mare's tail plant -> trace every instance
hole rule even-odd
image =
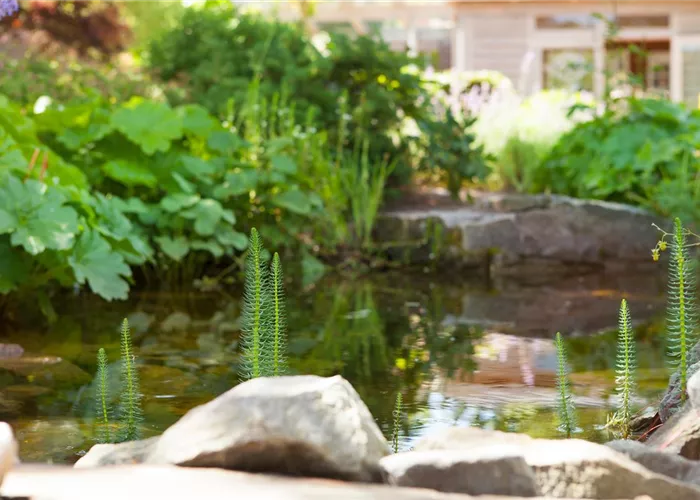
[[[401,427],[402,415],[403,410],[402,407],[402,395],[399,391],[396,396],[395,405],[393,412],[393,421],[392,444],[392,449],[394,453],[398,453],[399,449],[399,440]]]
[[[612,418],[610,424],[620,429],[623,438],[627,439],[630,434],[630,424],[632,415],[631,408],[631,401],[636,385],[636,350],[634,334],[631,324],[631,317],[627,301],[623,299],[619,311],[619,325],[617,347],[616,374],[616,388],[620,401],[618,410]]]
[[[283,274],[279,256],[276,251],[272,259],[271,271],[271,287],[270,294],[272,298],[272,320],[273,362],[273,375],[277,376],[285,374],[287,370],[286,359],[286,309],[283,282]]]
[[[121,333],[121,392],[119,414],[120,425],[119,434],[119,441],[128,441],[140,439],[140,424],[143,418],[141,404],[142,395],[140,391],[139,380],[135,364],[135,360],[128,320],[124,319],[122,324]]]
[[[565,433],[567,438],[571,437],[572,433],[576,431],[577,425],[576,412],[570,388],[570,384],[568,376],[567,361],[565,347],[560,333],[557,332],[555,341],[558,361],[557,380],[557,410],[560,430]]]
[[[243,305],[242,327],[243,335],[242,339],[243,351],[243,370],[241,374],[244,379],[250,379],[264,376],[266,360],[264,358],[265,352],[264,323],[264,310],[268,304],[265,296],[266,286],[266,271],[263,260],[264,249],[258,231],[254,228],[250,232],[248,251],[245,266],[245,279]]]
[[[661,240],[652,251],[654,260],[658,260],[660,250],[665,250],[667,244],[665,240],[665,236],[671,236],[670,253],[667,316],[667,336],[668,352],[671,364],[678,372],[681,403],[685,402],[687,394],[688,367],[689,363],[688,356],[697,339],[697,309],[695,299],[696,285],[694,264],[689,255],[686,237],[690,232],[684,228],[679,218],[675,218],[673,235],[665,232]]]
[[[111,409],[109,405],[108,376],[107,357],[104,348],[100,348],[98,352],[97,359],[96,394],[96,399],[97,417],[96,421],[97,429],[97,440],[101,443],[108,443],[112,442],[110,429],[111,421]]]
[[[245,267],[245,284],[243,304],[242,330],[243,362],[241,375],[244,380],[264,376],[276,376],[283,375],[287,372],[286,349],[286,311],[281,262],[278,253],[274,254],[269,270],[266,268],[263,255],[265,251],[258,232],[254,227],[250,235],[249,249]]]

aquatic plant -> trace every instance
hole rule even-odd
[[[620,398],[619,408],[609,421],[607,426],[619,428],[624,439],[628,438],[630,434],[631,410],[631,401],[636,385],[636,350],[634,334],[631,324],[631,317],[627,301],[623,298],[619,312],[619,324],[617,344],[616,379],[616,390]]]
[[[402,415],[403,410],[402,407],[402,395],[399,391],[396,396],[395,405],[392,415],[393,415],[393,423],[392,444],[392,448],[394,453],[398,453],[399,449],[399,441],[401,425]]]
[[[97,432],[97,440],[101,443],[107,443],[111,442],[110,421],[111,423],[111,409],[109,405],[108,375],[107,356],[103,347],[98,350],[97,358],[96,393],[96,400],[97,416],[96,420]]]
[[[568,375],[566,352],[564,344],[560,333],[557,331],[555,343],[557,352],[558,365],[557,374],[557,390],[558,394],[557,403],[557,411],[560,430],[565,433],[567,438],[570,438],[572,434],[576,430],[577,426],[576,412],[575,407],[571,393]]]
[[[250,233],[248,251],[245,267],[245,280],[243,302],[242,331],[243,358],[242,375],[244,379],[256,378],[264,375],[265,363],[264,326],[263,322],[264,310],[267,305],[265,294],[265,284],[267,280],[266,271],[263,261],[263,254],[264,250],[261,239],[257,230],[253,228]]]
[[[132,343],[128,320],[124,318],[121,329],[121,375],[120,379],[121,389],[119,416],[120,424],[118,442],[136,440],[141,437],[140,430],[140,424],[143,419],[141,404],[142,395],[140,391],[138,374],[136,369]]]
[[[686,236],[692,233],[683,226],[680,218],[675,218],[673,234],[663,231],[663,236],[652,251],[653,260],[659,260],[659,252],[665,250],[668,245],[664,238],[671,237],[667,313],[667,326],[666,330],[668,351],[670,363],[678,372],[681,403],[685,402],[687,397],[688,361],[688,351],[696,343],[698,326],[697,318],[695,269],[686,244]]]
[[[286,355],[286,309],[283,284],[283,274],[279,255],[276,251],[272,259],[271,271],[271,278],[270,282],[271,286],[272,306],[271,310],[273,351],[273,374],[276,376],[283,375],[287,372]]]
[[[286,310],[281,261],[278,253],[274,254],[269,271],[266,267],[263,258],[265,251],[257,229],[253,228],[250,235],[249,248],[245,268],[245,285],[243,301],[242,331],[243,359],[241,376],[245,379],[267,376],[277,376],[287,373],[286,348]]]

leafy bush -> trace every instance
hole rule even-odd
[[[630,98],[588,122],[579,124],[568,133],[562,136],[544,164],[556,192],[577,196],[625,202],[635,202],[651,208],[664,215],[678,215],[688,220],[700,220],[700,212],[697,207],[700,200],[700,180],[697,175],[699,165],[696,153],[700,144],[700,112],[666,100]]]
[[[177,284],[203,274],[204,269],[222,258],[232,259],[248,245],[244,231],[258,222],[263,233],[277,245],[295,246],[298,234],[318,228],[320,233],[334,231],[333,220],[346,216],[346,204],[323,209],[323,199],[333,199],[333,188],[314,195],[313,191],[325,182],[314,177],[320,165],[329,164],[325,134],[297,124],[287,108],[275,107],[260,99],[254,84],[246,104],[235,116],[235,123],[225,127],[198,105],[171,106],[138,98],[115,105],[98,96],[66,106],[51,106],[31,118],[0,95],[0,173],[4,180],[0,189],[0,251],[2,255],[0,293],[41,289],[50,284],[68,287],[84,284],[106,299],[123,299],[127,294],[133,266],[142,268],[162,282]],[[34,168],[39,157],[42,166]],[[243,137],[235,131],[245,129]]]
[[[92,61],[82,61],[65,57],[45,57],[39,54],[30,53],[19,59],[8,58],[0,62],[0,87],[5,96],[22,106],[33,106],[40,97],[47,96],[58,102],[67,102],[77,100],[89,99],[93,93],[98,92],[101,96],[122,102],[133,96],[146,96],[154,99],[162,94],[162,89],[144,74],[118,66]]]
[[[545,191],[551,187],[548,170],[543,167],[543,161],[562,135],[572,128],[576,122],[587,116],[572,116],[569,112],[572,105],[582,100],[583,96],[570,94],[563,91],[544,91],[525,99],[510,91],[501,91],[482,108],[473,128],[479,143],[483,145],[485,152],[493,157],[493,174],[500,187],[514,189],[519,192],[535,193]]]
[[[230,2],[208,2],[205,6],[185,8],[180,24],[152,42],[147,60],[149,67],[164,81],[178,81],[186,90],[185,101],[199,103],[214,114],[224,115],[229,98],[239,103],[245,100],[249,83],[257,76],[261,81],[261,94],[269,98],[278,92],[284,81],[300,109],[308,108],[310,95],[328,99],[328,107],[334,106],[333,95],[324,96],[322,81],[318,77],[323,58],[309,41],[299,25],[266,21],[261,15],[251,13],[239,14]]]
[[[487,159],[482,146],[476,144],[476,138],[470,129],[476,119],[471,118],[464,118],[461,113],[455,113],[448,107],[440,117],[430,120],[422,120],[417,123],[423,135],[420,140],[423,144],[419,166],[421,170],[438,174],[446,184],[450,193],[454,198],[458,197],[464,181],[474,179],[483,180],[488,173]]]
[[[419,118],[423,110],[419,98],[424,92],[419,72],[405,70],[408,65],[422,66],[421,60],[393,50],[378,37],[361,35],[353,38],[337,33],[330,34],[324,46],[316,47],[300,25],[280,22],[252,13],[240,13],[228,2],[208,2],[202,7],[194,6],[186,9],[181,24],[152,43],[147,61],[151,70],[166,82],[178,82],[185,90],[184,101],[171,96],[171,102],[199,103],[215,115],[224,116],[230,99],[235,105],[245,99],[248,86],[255,78],[259,80],[261,97],[269,100],[282,89],[284,94],[294,96],[294,111],[299,121],[304,120],[311,109],[315,113],[314,126],[334,134],[338,123],[338,103],[344,93],[349,100],[347,109],[350,116],[348,138],[353,138],[355,129],[362,129],[372,135],[370,158],[382,161],[388,153],[391,159],[405,155],[407,145],[400,140],[398,130],[405,117]]]

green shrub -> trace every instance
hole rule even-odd
[[[475,118],[465,118],[462,113],[455,113],[446,105],[444,113],[431,119],[421,120],[417,122],[421,135],[419,139],[420,145],[417,151],[418,170],[437,174],[446,185],[453,198],[457,198],[464,182],[471,180],[484,180],[488,173],[487,157],[484,153],[483,146],[476,144],[476,138],[470,127],[475,123]]]
[[[114,65],[95,61],[82,61],[66,57],[46,57],[39,54],[28,54],[18,59],[8,58],[0,62],[0,87],[4,95],[14,102],[23,106],[33,106],[40,97],[45,96],[62,103],[79,100],[89,100],[95,92],[106,98],[121,102],[127,100],[133,96],[146,96],[150,98],[162,97],[163,90],[145,74]]]
[[[512,91],[505,90],[497,92],[481,110],[473,128],[479,143],[483,145],[486,153],[493,157],[492,167],[494,177],[500,188],[513,189],[519,192],[536,193],[550,189],[549,171],[543,165],[543,161],[564,134],[574,126],[576,117],[570,115],[569,110],[572,105],[582,100],[582,96],[561,91],[544,91],[523,100]]]
[[[630,98],[590,121],[580,124],[562,136],[544,163],[544,167],[550,177],[553,191],[578,197],[637,203],[649,207],[666,216],[677,215],[688,220],[699,221],[700,181],[697,175],[699,161],[695,153],[700,145],[700,111],[686,109],[683,105],[664,100]]]
[[[189,282],[221,259],[232,259],[248,245],[244,232],[255,223],[277,247],[298,246],[296,236],[303,231],[317,230],[332,239],[336,220],[347,216],[347,203],[323,209],[323,199],[331,200],[338,194],[331,185],[318,196],[313,192],[326,182],[315,175],[331,160],[325,132],[299,125],[278,98],[270,104],[260,99],[253,84],[248,100],[231,119],[237,123],[225,127],[198,105],[186,105],[173,108],[164,103],[134,99],[115,105],[96,95],[89,100],[48,106],[42,113],[29,117],[2,95],[0,101],[0,251],[6,272],[0,273],[0,294],[33,290],[42,294],[46,285],[72,286],[87,283],[94,292],[107,299],[126,299],[133,267],[139,267],[158,282],[176,284]]]
[[[365,131],[372,136],[370,157],[380,162],[387,154],[393,158],[404,156],[407,147],[397,134],[404,117],[419,117],[424,109],[420,97],[425,93],[419,72],[405,70],[408,65],[422,66],[421,60],[393,50],[378,37],[370,35],[352,37],[337,33],[330,34],[325,47],[317,48],[299,24],[282,23],[253,13],[240,13],[228,2],[208,2],[204,6],[187,8],[180,24],[152,43],[147,63],[152,71],[166,82],[176,82],[185,89],[184,102],[201,104],[215,115],[224,116],[230,99],[236,105],[244,100],[251,80],[259,79],[261,98],[269,100],[283,88],[286,94],[294,97],[294,111],[299,121],[304,121],[310,109],[315,113],[314,126],[333,135],[338,125],[338,103],[342,95],[348,95],[349,138],[354,137],[356,128]],[[409,165],[406,159],[400,167]]]

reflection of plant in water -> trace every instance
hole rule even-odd
[[[403,419],[402,396],[401,392],[398,392],[396,398],[395,405],[393,413],[394,420],[393,424],[392,447],[394,453],[398,453],[399,449],[399,441],[401,429],[401,423]]]
[[[363,282],[359,287],[341,285],[335,291],[335,298],[322,334],[323,338],[321,345],[313,352],[312,356],[333,360],[342,375],[350,380],[363,381],[370,381],[381,375],[385,375],[390,366],[382,320],[375,305],[372,284]]]
[[[566,437],[570,438],[572,433],[576,431],[577,426],[576,419],[576,412],[570,387],[569,374],[567,366],[567,359],[565,347],[560,333],[557,331],[555,344],[556,342],[558,364],[557,375],[557,389],[558,393],[557,404],[557,410],[560,430],[565,433]]]
[[[456,324],[447,325],[442,321],[446,316],[442,298],[435,290],[431,295],[431,299],[425,308],[421,308],[409,317],[409,326],[412,332],[404,338],[404,345],[409,347],[410,360],[428,370],[436,367],[443,371],[446,377],[452,377],[458,372],[465,374],[473,373],[478,366],[474,358],[475,351],[474,344],[483,334],[483,328],[472,325]]]
[[[538,412],[536,407],[530,404],[506,404],[501,410],[496,423],[496,429],[511,432],[519,432],[523,424],[524,423],[530,421],[536,417]]]

